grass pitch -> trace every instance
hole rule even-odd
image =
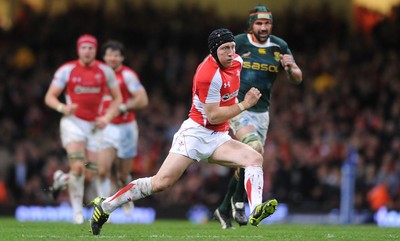
[[[199,241],[201,240],[208,241],[212,240],[233,241],[237,240],[242,241],[249,240],[254,241],[261,240],[284,241],[320,241],[327,240],[334,241],[338,240],[345,241],[362,241],[367,240],[375,241],[400,240],[400,233],[398,229],[394,228],[380,228],[375,225],[337,226],[321,225],[301,225],[283,224],[261,225],[260,227],[246,226],[240,227],[236,225],[236,229],[222,230],[216,221],[212,221],[206,224],[194,224],[188,221],[180,220],[157,220],[152,224],[105,224],[101,233],[99,236],[93,236],[89,231],[89,222],[82,225],[74,225],[70,223],[60,222],[20,222],[11,218],[0,218],[0,239],[6,241],[21,240],[120,240],[142,241],[151,240],[166,240],[179,241],[184,240]]]

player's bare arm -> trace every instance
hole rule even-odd
[[[113,118],[119,114],[119,107],[122,102],[122,96],[118,85],[109,90],[110,91],[112,98],[111,104],[104,115],[96,119],[96,126],[99,128],[104,128]]]
[[[65,115],[69,115],[74,113],[77,107],[77,104],[70,104],[68,105],[63,103],[59,101],[59,96],[62,94],[63,90],[55,85],[56,84],[51,84],[46,94],[45,99],[45,104],[49,107]]]
[[[204,109],[208,120],[211,124],[219,124],[224,122],[228,120],[237,115],[243,111],[255,105],[258,101],[261,96],[260,91],[256,88],[253,87],[247,92],[243,101],[237,104],[229,106],[220,106],[219,103],[201,103]]]
[[[283,66],[288,74],[291,83],[296,84],[300,84],[302,81],[302,72],[295,62],[292,55],[288,54],[283,54],[285,55],[280,55],[281,61],[282,66]]]
[[[131,93],[131,97],[124,105],[126,106],[126,110],[129,111],[134,111],[142,109],[148,106],[148,96],[146,91],[143,87],[132,92]]]

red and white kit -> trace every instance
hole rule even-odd
[[[243,61],[239,55],[236,55],[232,64],[229,68],[221,68],[216,62],[210,54],[198,67],[193,80],[193,101],[188,120],[184,121],[179,131],[174,135],[174,139],[171,147],[170,152],[177,153],[198,161],[209,158],[216,148],[232,138],[228,135],[229,125],[229,121],[215,125],[211,124],[207,119],[201,103],[220,103],[220,106],[229,106],[235,104],[240,84],[240,73]]]
[[[91,66],[82,66],[77,59],[63,64],[56,72],[52,81],[58,87],[62,89],[66,89],[65,94],[65,99],[67,104],[77,103],[77,108],[73,115],[65,116],[61,119],[61,123],[60,127],[61,131],[61,138],[64,146],[70,142],[79,141],[87,141],[87,148],[90,150],[96,151],[97,147],[94,138],[92,138],[95,127],[94,121],[99,115],[102,98],[105,93],[106,89],[113,89],[117,84],[113,70],[103,63],[99,61],[95,61]]]
[[[117,116],[102,130],[100,143],[102,149],[110,147],[114,147],[117,151],[117,156],[120,158],[126,159],[134,157],[137,155],[138,132],[138,126],[136,120],[135,113],[132,111],[127,111]],[[131,93],[143,87],[139,78],[135,71],[126,66],[122,66],[115,72],[117,81],[119,85],[123,99],[122,103],[126,103],[132,96]],[[102,107],[102,113],[104,115],[111,102],[111,97],[109,94],[104,96]]]

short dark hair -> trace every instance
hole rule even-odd
[[[111,49],[115,51],[116,50],[120,52],[122,56],[125,56],[125,49],[124,45],[120,42],[115,40],[110,40],[108,41],[102,45],[101,52],[102,52],[102,56],[104,56],[107,49]]]

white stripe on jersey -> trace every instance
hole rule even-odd
[[[222,87],[222,78],[220,72],[220,68],[218,68],[215,73],[211,81],[209,90],[206,98],[205,103],[214,103],[218,102],[218,104],[221,100],[221,96],[220,91]]]
[[[117,79],[116,81],[115,73],[113,69],[107,65],[102,63],[101,63],[97,66],[104,72],[106,79],[107,85],[110,90],[119,85]]]
[[[247,34],[248,41],[253,45],[256,47],[262,48],[273,47],[271,46],[276,46],[280,48],[280,45],[273,43],[270,42],[270,38],[268,38],[268,39],[265,43],[261,44],[253,41],[250,34]]]
[[[76,67],[76,64],[67,64],[62,66],[55,72],[52,82],[58,87],[62,89],[64,89],[65,88],[72,70],[73,69]]]
[[[135,74],[128,70],[123,70],[121,74],[122,74],[123,78],[128,89],[130,93],[131,93],[139,89],[143,88],[143,87],[140,82],[138,77]]]
[[[219,68],[218,68],[215,73],[211,81],[209,90],[206,98],[205,103],[219,103],[221,100],[220,90],[222,86],[222,78],[220,74]],[[202,114],[203,124],[203,126],[205,126],[207,122],[207,118],[204,110],[202,104],[197,95],[195,95],[193,99],[193,103],[198,111]]]

